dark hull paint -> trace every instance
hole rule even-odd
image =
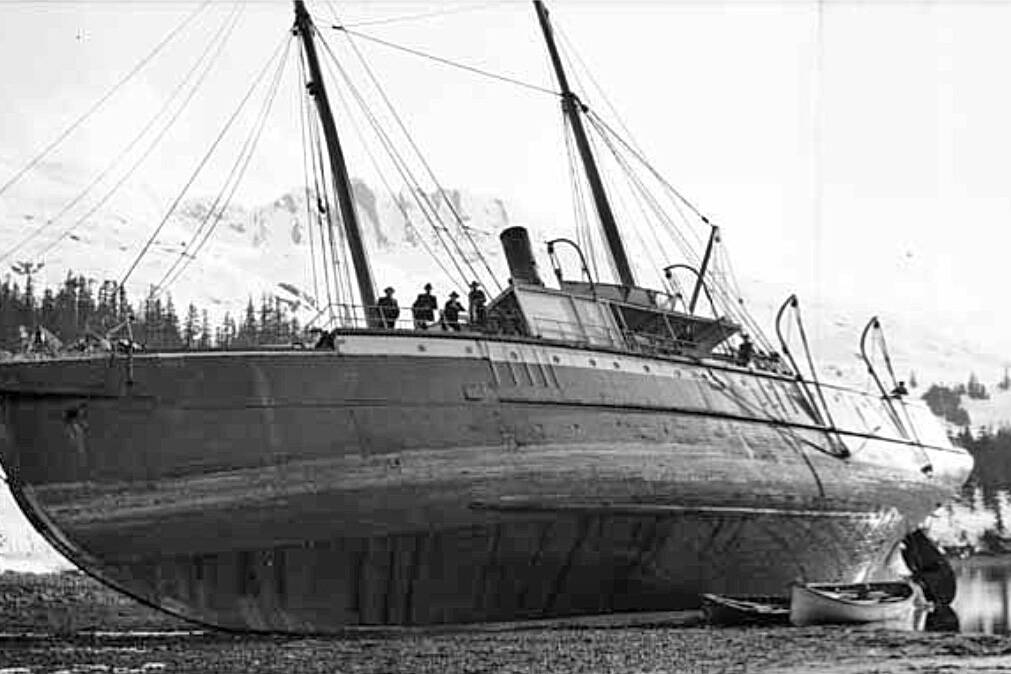
[[[933,449],[902,443],[877,400],[840,390],[829,396],[854,458],[843,461],[821,450],[830,446],[790,381],[733,370],[579,350],[432,336],[346,337],[337,352],[276,352],[201,354],[0,365],[4,432],[0,452],[17,498],[39,529],[85,570],[146,601],[197,621],[234,629],[327,632],[357,624],[432,624],[698,605],[698,593],[779,594],[791,580],[860,580],[881,566],[896,542],[952,493],[972,465],[966,454],[942,445],[943,435],[920,424],[920,438],[941,438]],[[933,478],[919,471],[926,460],[935,468]]]

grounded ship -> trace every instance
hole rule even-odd
[[[962,484],[973,464],[924,407],[890,394],[867,359],[880,391],[870,394],[818,382],[813,366],[805,378],[783,342],[783,357],[743,347],[741,322],[694,311],[707,274],[708,249],[689,303],[637,285],[580,119],[586,108],[569,89],[545,8],[534,2],[561,90],[563,110],[578,148],[616,274],[616,283],[560,278],[556,289],[542,283],[525,231],[514,227],[501,233],[512,280],[488,305],[482,323],[458,331],[391,327],[372,309],[360,311],[361,327],[345,324],[323,333],[316,348],[269,347],[229,350],[111,353],[16,360],[0,364],[2,422],[1,459],[16,500],[35,527],[79,568],[141,601],[194,621],[227,629],[323,634],[356,625],[421,625],[699,606],[699,593],[776,594],[797,578],[857,582],[878,575],[899,542]],[[301,42],[363,307],[376,305],[348,179],[314,48],[315,27],[298,0],[294,36]]]

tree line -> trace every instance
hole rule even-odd
[[[290,307],[285,301],[273,295],[263,294],[257,303],[249,296],[245,310],[235,317],[228,312],[213,325],[207,309],[190,302],[180,315],[170,294],[159,294],[152,288],[142,300],[133,303],[124,288],[111,279],[100,282],[78,274],[69,273],[57,288],[45,287],[40,294],[29,274],[23,287],[9,277],[0,284],[0,349],[15,353],[25,347],[25,337],[41,327],[55,336],[65,347],[84,346],[100,338],[125,339],[131,334],[133,341],[147,348],[171,349],[232,348],[274,343],[287,343],[302,333],[297,318],[290,315]]]

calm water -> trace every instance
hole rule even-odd
[[[931,538],[950,550],[973,551],[972,557],[951,561],[957,575],[958,591],[952,609],[957,617],[958,629],[963,632],[994,634],[1011,634],[1011,531],[1007,528],[1011,523],[1011,488],[965,488],[960,500],[941,509],[931,518],[928,528]],[[950,615],[931,617],[947,624],[953,626]]]

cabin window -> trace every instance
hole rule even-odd
[[[616,369],[620,369],[620,366],[619,362],[615,361],[614,363],[613,361],[613,367]]]
[[[589,362],[590,366],[595,367],[596,367],[597,363],[595,359],[589,359]]]
[[[557,356],[552,356],[552,361],[557,364],[561,362],[560,358]]]
[[[419,352],[425,352],[427,351],[427,347],[423,344],[418,344],[418,348],[417,346]]]
[[[510,357],[515,360],[518,360],[519,358],[517,352],[510,352]]]
[[[644,365],[643,368],[644,371],[648,373],[651,371],[649,366],[648,365]]]

